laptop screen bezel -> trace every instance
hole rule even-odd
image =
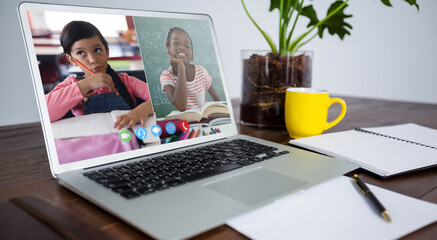
[[[42,3],[21,3],[18,7],[18,12],[30,69],[34,89],[38,108],[49,160],[51,171],[54,177],[58,174],[79,169],[95,167],[101,165],[144,156],[203,143],[220,139],[236,135],[238,132],[234,116],[230,97],[221,59],[214,28],[212,20],[210,16],[205,14],[198,14],[151,11],[113,8],[93,7],[70,5],[44,4]],[[174,143],[149,147],[95,158],[63,164],[59,163],[55,142],[49,116],[36,55],[30,27],[28,19],[27,11],[50,11],[73,12],[133,16],[155,17],[185,19],[199,20],[203,20],[208,22],[214,47],[216,54],[218,66],[225,94],[231,117],[231,126],[228,131],[217,134],[181,141]]]

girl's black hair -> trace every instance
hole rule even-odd
[[[88,22],[84,21],[72,21],[63,27],[60,37],[60,42],[63,48],[64,53],[71,54],[71,48],[74,43],[80,40],[92,37],[97,36],[105,47],[107,51],[108,47],[108,43],[102,35],[101,33],[95,26]]]
[[[99,30],[92,24],[88,22],[84,21],[72,21],[63,27],[60,37],[60,42],[63,48],[65,54],[71,54],[71,48],[74,43],[80,40],[92,37],[97,36],[107,50],[108,50],[108,43],[103,36]],[[135,109],[135,104],[134,100],[128,91],[125,85],[122,81],[118,75],[108,64],[106,73],[111,76],[114,83],[115,87],[131,108],[131,109]]]
[[[191,45],[192,51],[194,51],[193,47],[193,43],[191,38],[189,34],[183,29],[179,27],[174,27],[170,29],[167,36],[167,42],[166,42],[168,47],[170,47],[170,45],[171,35],[176,31],[180,31],[186,34],[188,37],[190,41]]]

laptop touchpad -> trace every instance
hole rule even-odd
[[[308,182],[281,174],[273,171],[262,168],[257,169],[240,174],[204,185],[208,188],[214,191],[232,198],[243,203],[250,205],[258,203],[284,193],[298,188],[308,183]]]

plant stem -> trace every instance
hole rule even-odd
[[[276,46],[270,36],[265,32],[261,29],[251,16],[248,11],[245,5],[243,0],[241,0],[243,6],[246,13],[250,19],[258,29],[264,37],[268,43],[273,53],[277,54],[278,51],[277,50]]]
[[[280,4],[279,9],[280,13],[279,16],[279,51],[283,51],[282,50],[284,46],[283,35],[284,35],[283,24],[285,23],[283,18],[284,14],[284,11],[283,6],[284,0],[280,0]]]
[[[297,45],[297,47],[293,50],[291,52],[291,56],[293,56],[297,51],[299,49],[306,44],[315,38],[318,34],[319,33],[315,33],[311,38],[306,41],[301,43],[302,44]]]
[[[283,14],[281,17],[283,20],[282,32],[282,36],[280,36],[280,41],[282,42],[282,46],[279,49],[280,52],[287,51],[289,42],[286,37],[289,24],[289,23],[291,19],[294,8],[290,11],[291,7],[291,1],[289,0],[286,2],[285,11],[284,9]]]
[[[347,0],[344,2],[338,7],[333,11],[330,13],[323,19],[316,24],[308,31],[300,36],[295,40],[294,40],[292,44],[290,45],[288,50],[292,52],[296,52],[298,48],[296,48],[297,44],[311,32],[316,28],[326,21],[328,19],[334,15],[346,5],[349,0]],[[297,49],[294,49],[295,48]]]
[[[296,25],[300,15],[301,11],[304,1],[305,0],[302,0],[299,6],[300,11],[299,9],[292,28],[287,39],[287,48],[289,48],[285,50],[289,51],[290,50],[289,47],[290,41]],[[295,3],[294,9],[296,8],[296,4]]]
[[[295,20],[292,31],[290,31],[290,32],[286,40],[285,39],[286,44],[284,45],[286,45],[284,49],[281,49],[281,51],[287,51],[288,48],[290,43],[290,40],[292,36],[292,33],[296,22]],[[293,9],[291,10],[289,15],[288,16],[288,22],[290,21],[296,8],[298,1],[293,5]],[[291,4],[291,1],[287,2]],[[288,28],[288,23],[287,25],[287,30]]]

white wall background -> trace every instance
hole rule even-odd
[[[327,89],[336,94],[373,98],[429,103],[437,104],[437,32],[436,21],[437,1],[419,1],[420,7],[419,11],[400,0],[392,0],[393,8],[386,7],[378,0],[351,0],[347,12],[354,15],[348,21],[353,27],[352,34],[342,41],[326,33],[324,40],[316,39],[303,48],[314,51],[313,87]],[[211,16],[215,24],[220,50],[231,97],[240,97],[241,87],[241,69],[240,50],[245,49],[269,49],[267,44],[245,14],[240,1],[236,0],[126,0],[61,0],[48,2],[81,5],[166,11],[206,13]],[[17,10],[20,0],[0,0],[0,26],[1,32],[0,43],[0,126],[40,121],[39,120],[31,79],[17,14]],[[268,13],[270,1],[246,0],[247,7],[259,24],[277,41],[278,29],[278,12]],[[319,16],[324,15],[331,1],[316,1],[315,6]],[[297,28],[298,32],[302,32],[306,23],[302,22]]]

